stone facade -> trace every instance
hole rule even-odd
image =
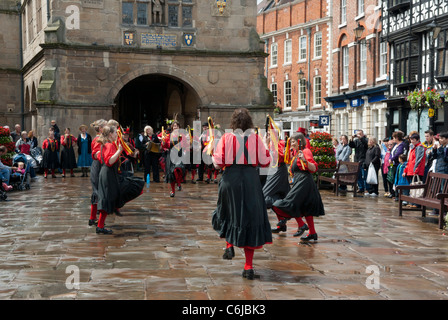
[[[0,1],[0,31],[0,58],[0,125],[8,125],[13,128],[15,124],[21,124],[21,118],[23,102],[21,99],[22,94],[21,79],[21,61],[19,53],[20,51],[20,35],[18,28],[20,24],[20,16],[17,9],[16,1],[10,0]],[[2,32],[6,30],[18,30],[16,32]]]
[[[93,0],[64,1],[58,0],[23,0],[21,11],[23,26],[23,73],[26,96],[24,117],[25,127],[35,129],[39,138],[45,138],[51,120],[55,119],[61,129],[65,127],[77,128],[82,124],[88,124],[99,118],[115,118],[125,126],[130,125],[134,131],[143,130],[144,121],[152,121],[158,129],[164,124],[164,118],[171,118],[176,112],[183,126],[191,125],[194,119],[205,121],[209,115],[223,127],[228,126],[231,113],[237,107],[246,107],[251,110],[257,125],[262,125],[267,113],[273,111],[263,72],[265,54],[256,30],[256,7],[255,0],[228,1],[221,13],[215,1],[194,0],[175,3],[174,9],[165,1],[161,6],[161,11],[154,17],[155,3],[139,1]],[[156,111],[155,104],[156,99],[161,107]],[[135,92],[138,83],[140,90]],[[169,24],[178,23],[177,27]],[[133,100],[138,95],[139,101]],[[140,114],[147,118],[140,119]],[[6,123],[13,121],[7,118]]]

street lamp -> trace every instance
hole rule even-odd
[[[363,44],[369,47],[370,50],[370,41],[368,42],[364,39],[365,40],[360,40],[365,29],[364,26],[363,26],[358,23],[358,26],[353,30],[354,32],[356,44]]]
[[[434,19],[430,24],[427,25],[428,29],[430,30],[430,34],[432,39],[431,39],[432,41],[436,39],[437,39],[438,36],[441,30],[441,26],[440,28],[436,23]]]

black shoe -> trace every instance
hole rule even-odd
[[[180,184],[177,188],[178,191],[181,191],[182,189],[181,185]]]
[[[309,234],[309,235],[305,237],[301,237],[300,240],[306,242],[310,241],[311,240],[317,241],[318,239],[317,233],[313,234]]]
[[[280,220],[277,225],[277,228],[273,229],[271,229],[271,232],[274,233],[286,232],[287,230],[287,224],[286,226],[287,220],[285,219],[281,220]]]
[[[203,178],[199,178],[195,180],[198,182],[202,182],[203,180]]]
[[[217,183],[220,181],[218,179],[214,179],[214,183],[218,184]]]
[[[96,233],[99,234],[111,234],[113,233],[112,230],[104,228],[101,228],[97,227],[96,229]]]
[[[89,219],[88,225],[90,226],[97,225],[98,221],[99,220]]]
[[[170,192],[170,197],[174,197],[175,195],[175,193],[174,192]]]
[[[208,178],[204,181],[209,184],[210,182],[210,178],[209,180]]]
[[[255,278],[255,274],[253,269],[248,269],[250,270],[243,270],[242,276],[247,279],[249,280],[253,280]]]
[[[225,253],[223,255],[223,259],[230,260],[234,257],[235,257],[234,247],[233,246],[225,249]]]
[[[191,180],[192,185],[193,184],[196,184],[196,181],[195,180]]]
[[[307,230],[309,230],[308,226],[305,223],[303,226],[298,228],[298,231],[292,236],[296,237],[300,236]]]

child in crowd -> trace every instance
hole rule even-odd
[[[405,185],[409,185],[409,181],[408,181],[407,177],[403,177],[403,172],[407,165],[407,158],[406,154],[401,154],[399,157],[399,164],[397,168],[394,185],[396,186]],[[409,195],[409,190],[402,190],[403,194],[405,195]],[[398,192],[396,192],[395,195],[395,201],[398,201]],[[405,201],[403,201],[403,204],[405,205],[409,204]]]
[[[25,174],[25,164],[22,162],[18,162],[17,164],[17,168],[13,170],[13,174],[12,175],[20,176],[24,174]]]
[[[393,188],[393,184],[387,180],[387,177],[390,166],[390,162],[389,162],[391,155],[391,151],[394,145],[394,144],[393,140],[385,139],[384,142],[385,147],[386,147],[383,160],[382,167],[382,172],[383,184],[385,192],[384,196],[387,197],[391,198],[394,194]]]

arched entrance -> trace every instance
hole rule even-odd
[[[123,127],[130,127],[134,134],[141,133],[146,125],[152,126],[156,132],[160,130],[163,125],[166,129],[166,119],[172,119],[177,112],[177,117],[183,127],[188,125],[192,126],[193,122],[197,117],[197,109],[200,105],[200,100],[198,95],[193,88],[186,83],[174,77],[157,74],[146,74],[138,77],[128,82],[118,93],[114,101],[115,105],[113,112],[113,118],[118,120]]]

